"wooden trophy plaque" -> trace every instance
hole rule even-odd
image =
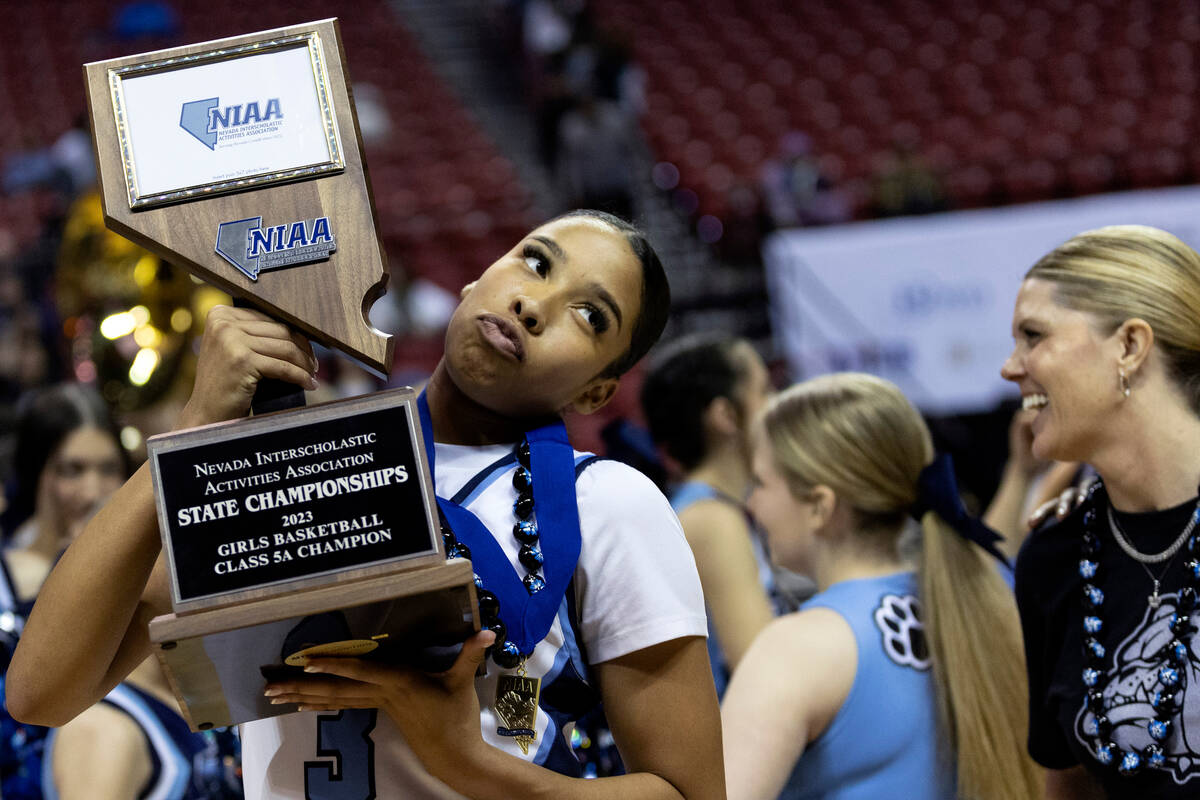
[[[293,708],[269,705],[262,693],[268,681],[301,675],[305,656],[346,654],[435,670],[447,668],[458,643],[480,628],[471,562],[445,559],[433,487],[412,390],[402,389],[222,423],[150,438],[148,442],[156,502],[175,611],[150,622],[150,639],[193,731],[287,713]],[[106,224],[122,235],[384,375],[390,369],[392,341],[367,321],[369,307],[384,291],[387,277],[336,20],[322,21],[84,65]]]
[[[366,311],[385,290],[387,274],[336,22],[332,19],[89,64],[84,67],[106,225],[150,251],[293,326],[314,339],[342,351],[382,375],[390,371],[392,339],[369,325]]]

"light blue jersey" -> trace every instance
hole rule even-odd
[[[699,481],[688,481],[678,486],[670,495],[670,501],[673,509],[677,515],[690,505],[703,500],[718,500],[737,505],[734,501],[707,484]],[[712,620],[706,604],[708,634],[707,648],[711,669],[718,698],[722,698],[728,685],[730,674],[727,661],[719,644]]]
[[[702,481],[688,481],[679,485],[670,495],[671,506],[677,515],[696,502],[707,500],[716,500],[730,504],[745,514],[745,505]],[[752,521],[747,514],[747,524],[751,531],[751,542],[758,567],[760,579],[777,615],[786,606],[785,600],[777,595],[769,560],[760,537],[755,534]],[[709,612],[707,648],[718,698],[723,697],[730,678],[730,672],[727,661],[721,648]]]
[[[906,800],[955,800],[955,783],[952,753],[940,753],[935,690],[920,612],[915,574],[907,572],[887,576],[839,582],[807,601],[801,608],[829,608],[843,617],[852,628],[858,651],[857,671],[849,695],[827,729],[807,749],[795,767],[781,798],[787,800],[873,800],[902,797]]]

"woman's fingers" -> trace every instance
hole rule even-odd
[[[406,670],[401,667],[390,666],[383,663],[348,657],[310,658],[305,666],[305,672],[336,676],[360,684],[368,684],[381,687],[395,684],[401,681]]]
[[[263,377],[283,380],[311,390],[316,388],[315,372],[317,365],[310,343],[299,333],[253,309],[217,306],[210,311],[201,343],[195,382],[182,422],[187,427],[243,416],[248,410],[259,381]]]
[[[460,683],[468,683],[473,681],[480,664],[486,659],[487,650],[495,641],[495,632],[485,629],[480,631],[464,642],[462,650],[449,670],[441,675],[450,687]]]
[[[256,381],[262,378],[274,378],[296,384],[310,390],[316,389],[317,385],[314,374],[315,364],[311,368],[308,364],[310,357],[289,341],[266,339],[259,339],[252,343],[250,351],[244,355],[248,360],[246,366],[247,374],[253,376]]]
[[[1085,496],[1084,492],[1074,487],[1068,487],[1059,496],[1048,501],[1037,508],[1030,516],[1027,523],[1030,528],[1035,528],[1049,518],[1052,513],[1059,520],[1067,516],[1081,503]]]
[[[241,334],[251,341],[260,340],[264,343],[272,341],[290,342],[295,348],[289,351],[297,355],[296,364],[315,370],[317,363],[310,341],[305,335],[291,327],[248,309],[234,309],[243,312],[248,311],[257,316],[249,318],[238,318],[235,322],[235,326]]]
[[[1055,511],[1057,518],[1061,520],[1070,514],[1074,509],[1083,499],[1083,493],[1078,489],[1074,487],[1070,487],[1062,492],[1059,496]]]
[[[366,708],[379,706],[381,702],[381,694],[378,686],[354,680],[348,680],[333,676],[322,676],[269,684],[263,694],[275,705],[284,704],[317,705],[347,708]]]
[[[272,703],[291,702],[307,705],[329,705],[347,707],[372,707],[380,705],[386,697],[402,697],[415,689],[426,690],[437,687],[449,691],[472,684],[478,667],[486,657],[486,650],[495,640],[495,633],[484,629],[466,641],[454,664],[446,672],[434,675],[377,661],[347,657],[309,659],[305,666],[305,672],[318,677],[285,684],[272,684],[267,691]]]

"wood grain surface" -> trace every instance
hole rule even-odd
[[[346,70],[337,20],[332,19],[83,65],[106,225],[171,263],[289,323],[312,338],[349,355],[377,374],[387,375],[392,363],[393,338],[373,328],[366,317],[371,306],[385,291],[388,274]],[[319,33],[345,164],[341,173],[139,210],[131,210],[109,80],[109,70],[310,32]],[[259,273],[257,281],[249,278],[214,252],[218,224],[262,215],[264,226],[328,216],[338,249],[325,261]]]

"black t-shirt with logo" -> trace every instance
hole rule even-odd
[[[1033,532],[1018,557],[1015,584],[1024,635],[1030,694],[1029,750],[1034,759],[1048,768],[1063,769],[1081,764],[1101,780],[1110,798],[1200,798],[1200,632],[1187,639],[1189,658],[1181,671],[1181,707],[1173,719],[1173,731],[1161,744],[1167,760],[1161,769],[1144,768],[1132,778],[1118,774],[1116,764],[1105,766],[1095,758],[1095,738],[1084,733],[1092,714],[1085,708],[1082,583],[1079,572],[1084,516],[1082,507],[1065,519]],[[1161,606],[1151,610],[1149,599],[1154,583],[1146,568],[1121,550],[1110,531],[1104,504],[1099,505],[1096,531],[1100,539],[1099,572],[1093,581],[1105,594],[1098,614],[1105,627],[1097,637],[1105,649],[1105,713],[1113,725],[1109,739],[1125,750],[1141,750],[1152,741],[1146,726],[1156,716],[1150,701],[1162,686],[1157,672],[1166,661],[1160,650],[1175,637],[1168,629],[1178,590],[1186,585],[1184,564],[1192,557],[1184,546],[1168,563],[1146,565],[1156,578],[1161,574]],[[1141,553],[1152,554],[1165,550],[1181,534],[1197,505],[1194,499],[1172,509],[1138,514],[1116,513],[1126,539]],[[1192,619],[1200,619],[1199,607]]]

